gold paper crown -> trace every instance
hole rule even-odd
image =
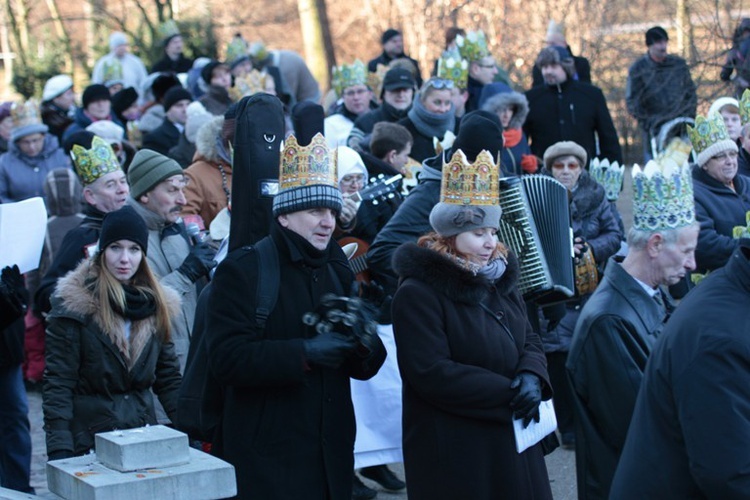
[[[113,172],[121,170],[119,162],[109,143],[98,136],[94,136],[92,140],[91,149],[87,149],[80,145],[76,144],[71,149],[71,157],[75,165],[76,172],[84,185],[89,185],[104,175]]]
[[[364,63],[357,58],[351,65],[344,64],[332,68],[332,85],[338,96],[342,96],[343,92],[346,88],[358,85],[367,85],[367,71]]]
[[[469,65],[467,61],[451,54],[446,53],[439,59],[438,64],[437,77],[440,78],[453,81],[455,87],[462,89],[466,89],[468,84],[468,69]]]
[[[33,125],[38,125],[42,124],[38,101],[31,99],[25,102],[17,102],[12,105],[11,110],[11,115],[13,124],[13,128],[18,128]]]
[[[308,146],[300,146],[295,136],[291,135],[286,139],[280,161],[280,169],[279,186],[281,190],[314,185],[322,185],[337,186],[337,158],[330,150],[324,137],[321,133],[317,133],[312,139]]]
[[[741,122],[744,125],[750,123],[750,89],[745,89],[739,102],[739,107]]]
[[[490,151],[484,150],[478,154],[474,163],[469,163],[463,151],[458,150],[453,155],[450,161],[444,164],[442,170],[442,178],[440,202],[457,205],[487,206],[491,205],[495,206],[499,205],[499,166],[493,159]]]
[[[476,31],[469,31],[465,37],[458,34],[455,41],[461,56],[463,58],[470,62],[476,62],[489,55],[490,55],[485,34],[480,30]]]
[[[248,74],[235,78],[235,85],[230,90],[230,92],[237,102],[243,97],[252,95],[260,92],[264,92],[266,88],[266,84],[267,80],[270,76],[253,68]]]
[[[159,35],[164,39],[168,38],[175,35],[180,35],[180,32],[176,22],[172,18],[163,22],[158,28]]]

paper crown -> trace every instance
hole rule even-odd
[[[609,201],[615,201],[618,199],[622,186],[624,171],[624,166],[620,166],[618,162],[614,162],[610,163],[608,159],[601,160],[596,158],[591,161],[589,172],[592,178],[596,180],[605,190],[606,196]]]
[[[744,125],[750,122],[750,89],[745,89],[739,101],[739,107],[741,122]]]
[[[358,85],[367,85],[367,73],[365,65],[361,60],[357,59],[350,65],[344,64],[332,68],[332,84],[337,95],[341,96],[346,88]]]
[[[111,59],[103,62],[103,69],[102,80],[105,85],[109,84],[118,83],[122,83],[123,77],[123,71],[122,64],[116,59]]]
[[[25,102],[16,102],[11,107],[12,127],[16,129],[29,126],[37,125],[41,125],[42,121],[38,101],[31,99]]]
[[[476,62],[489,55],[490,55],[485,34],[480,30],[476,31],[469,31],[465,37],[461,35],[457,35],[455,40],[461,57],[469,62]]]
[[[730,138],[722,117],[719,113],[712,113],[707,118],[701,115],[696,116],[695,127],[687,126],[688,136],[697,155],[697,161],[699,166],[703,165],[713,156],[729,150],[737,151],[738,149],[735,142]]]
[[[312,139],[308,146],[300,146],[295,136],[291,135],[287,138],[281,155],[279,185],[281,190],[312,185],[324,185],[337,186],[337,163],[335,154],[328,148],[326,140],[321,133],[317,133]]]
[[[230,92],[237,102],[243,97],[266,91],[267,78],[272,78],[267,74],[254,69],[243,76],[235,78],[235,84],[230,90]]]
[[[247,43],[243,39],[239,37],[234,37],[232,41],[227,45],[225,57],[227,63],[231,65],[233,63],[243,58],[248,58],[249,56]]]
[[[655,160],[650,160],[643,169],[636,164],[633,168],[633,228],[644,231],[653,231],[675,229],[689,225],[695,222],[695,215],[691,169],[687,163],[679,166],[670,163],[665,165]]]
[[[248,53],[254,61],[264,61],[268,57],[269,53],[265,45],[262,41],[256,41],[249,45]]]
[[[91,149],[87,149],[82,146],[77,144],[72,146],[70,155],[74,163],[76,172],[81,181],[85,185],[89,185],[101,177],[109,173],[121,170],[119,162],[109,143],[98,136],[94,136],[92,140]]]
[[[453,81],[455,87],[462,89],[466,89],[468,84],[468,69],[469,65],[466,60],[449,53],[445,53],[438,61],[437,77],[440,78]]]
[[[494,161],[490,152],[483,150],[478,154],[474,163],[469,163],[464,153],[459,149],[452,156],[449,162],[443,164],[440,202],[455,205],[490,206],[499,206],[499,165]]]
[[[180,35],[180,32],[176,22],[172,18],[161,23],[158,28],[158,32],[162,39],[166,39],[176,35]]]

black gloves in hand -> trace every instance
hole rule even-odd
[[[25,287],[24,280],[17,265],[4,267],[0,274],[0,295],[2,295],[3,309],[7,308],[20,315],[25,314],[26,308],[28,301],[28,293]]]
[[[305,356],[310,363],[321,366],[334,369],[338,368],[354,349],[357,343],[355,337],[349,337],[330,331],[325,331],[313,338],[304,340],[303,344]]]
[[[522,418],[524,427],[528,426],[532,420],[539,421],[539,406],[542,400],[541,382],[539,377],[529,372],[520,372],[513,380],[510,385],[510,389],[518,389],[518,394],[510,401],[510,406],[517,418]]]
[[[199,243],[192,247],[191,252],[185,259],[177,270],[190,279],[193,283],[203,276],[206,276],[211,269],[216,265],[214,258],[216,250],[206,243]]]
[[[374,308],[377,322],[381,324],[391,324],[390,316],[392,296],[386,293],[385,289],[373,279],[369,283],[361,282],[354,282],[352,296],[357,296]]]

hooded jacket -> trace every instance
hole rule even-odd
[[[483,109],[494,109],[509,108],[513,110],[513,114],[509,123],[503,135],[510,135],[509,132],[517,131],[521,139],[514,143],[509,142],[507,136],[500,160],[503,175],[520,175],[524,173],[522,163],[527,155],[531,155],[531,150],[528,143],[528,139],[522,129],[522,127],[529,113],[529,106],[528,101],[524,95],[514,91],[499,93],[488,99],[483,105]]]
[[[93,123],[92,117],[86,114],[84,108],[77,108],[75,112],[73,123],[66,128],[62,136],[63,143],[74,133],[85,129]],[[123,129],[127,135],[127,131],[121,121],[115,116],[114,112],[110,112],[109,116],[103,120],[109,120]]]
[[[70,168],[70,160],[60,147],[57,138],[50,134],[45,134],[43,148],[38,155],[31,157],[22,152],[16,142],[9,143],[9,150],[0,156],[0,203],[9,203],[21,201],[34,197],[41,197],[46,200],[46,196],[43,187],[47,174],[56,168]]]

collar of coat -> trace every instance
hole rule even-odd
[[[132,368],[151,338],[155,333],[155,315],[145,319],[131,322],[129,340],[125,335],[125,319],[118,315],[112,324],[101,314],[101,310],[89,284],[95,278],[91,260],[85,260],[73,271],[58,281],[55,295],[52,300],[53,310],[51,317],[62,317],[69,318],[86,325],[92,320],[101,333],[108,338],[111,343],[122,356],[128,369]],[[180,310],[180,297],[175,291],[168,287],[162,285],[170,317],[175,318]]]
[[[406,243],[398,248],[393,254],[393,267],[400,279],[413,278],[423,282],[446,296],[453,301],[465,303],[476,303],[484,299],[490,289],[487,279],[462,268],[449,258],[435,251],[421,247],[414,243]],[[507,258],[508,262],[506,270],[502,277],[493,284],[502,295],[508,294],[518,281],[519,275],[519,264],[515,255],[509,251]]]

